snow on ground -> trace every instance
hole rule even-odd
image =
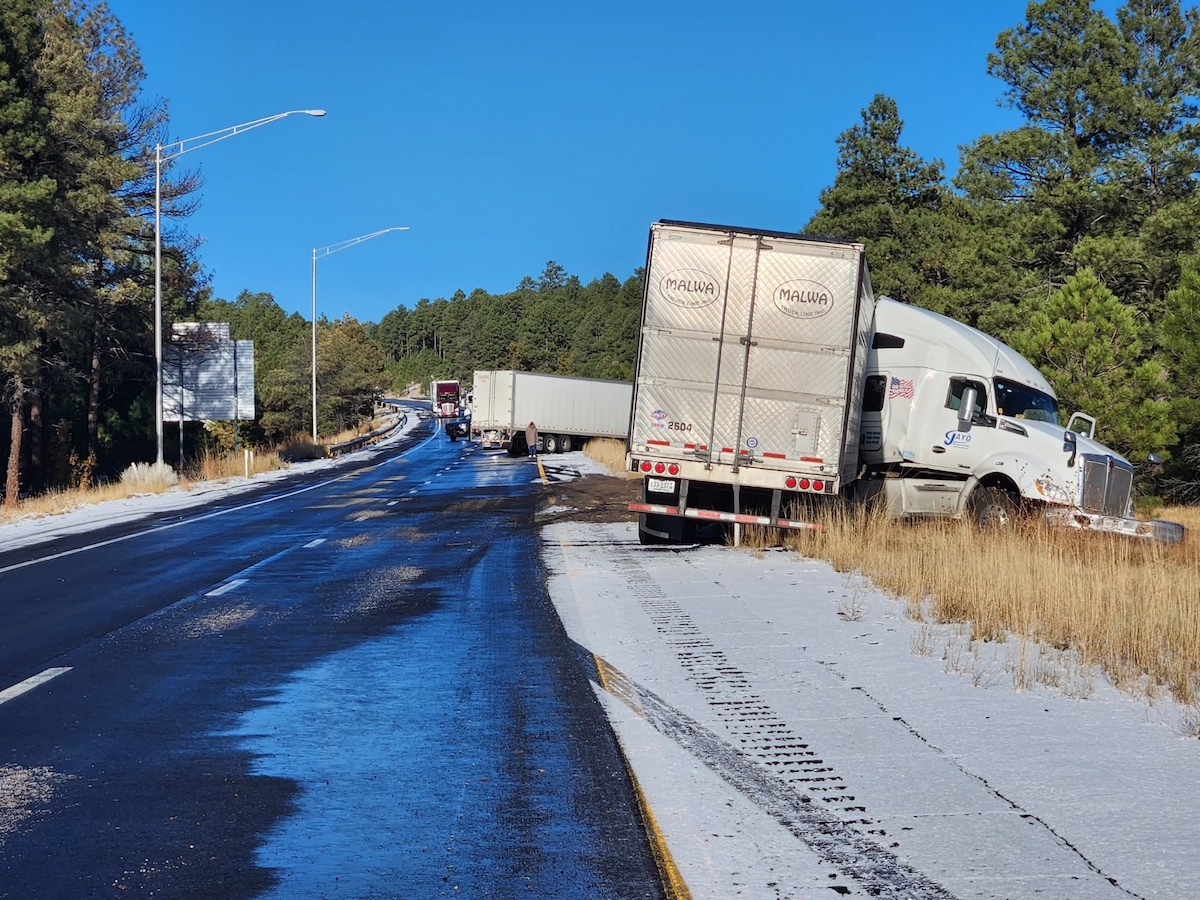
[[[995,898],[1200,898],[1200,741],[1180,732],[1180,707],[1165,701],[1151,705],[1113,690],[1098,673],[1070,669],[1069,692],[1044,686],[1031,668],[1061,664],[1061,659],[1015,644],[968,645],[958,628],[920,624],[906,617],[905,606],[858,577],[784,550],[759,554],[715,546],[682,550],[640,547],[634,523],[604,526],[558,522],[543,529],[543,553],[550,575],[550,592],[569,635],[594,664],[596,688],[683,880],[695,897],[828,897],[834,892],[855,896]]]

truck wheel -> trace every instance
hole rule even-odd
[[[1009,491],[1000,488],[988,487],[977,487],[972,493],[967,505],[973,521],[981,528],[986,529],[1008,528],[1015,524],[1018,514],[1018,502]]]
[[[572,451],[573,445],[571,436],[567,435],[563,435],[561,438],[561,451],[565,453]]]
[[[548,454],[553,454],[559,452],[559,440],[556,435],[548,434],[544,438],[544,451]]]

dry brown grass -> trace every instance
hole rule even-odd
[[[1164,687],[1183,703],[1195,702],[1200,689],[1200,510],[1163,509],[1158,517],[1186,523],[1192,529],[1183,543],[1171,546],[1030,525],[1008,531],[981,532],[965,522],[944,522],[902,525],[855,511],[829,515],[824,533],[795,533],[785,536],[785,544],[810,556],[828,559],[840,571],[859,571],[885,590],[908,601],[910,615],[919,622],[970,623],[971,639],[1004,641],[1013,634],[1020,648],[1020,678],[1024,678],[1027,641],[1069,652],[1081,666],[1099,666],[1114,684],[1132,692],[1149,693]]]
[[[123,499],[142,494],[163,493],[181,482],[170,467],[139,463],[131,465],[123,472],[119,481],[96,485],[86,489],[67,489],[53,490],[21,501],[15,509],[0,505],[0,523],[29,515],[37,517],[60,514],[80,507],[111,500]]]
[[[614,474],[623,475],[630,478],[641,477],[635,473],[625,472],[625,444],[617,440],[598,438],[589,441],[584,445],[583,452],[586,456],[606,468]]]
[[[188,467],[186,478],[192,481],[211,481],[234,477],[245,477],[247,473],[247,458],[244,452],[227,454],[205,453]],[[249,471],[251,475],[277,470],[286,467],[287,464],[276,451],[260,451],[254,450],[249,459]]]
[[[141,495],[163,493],[178,485],[187,491],[196,482],[245,476],[245,458],[243,453],[225,455],[205,454],[179,476],[170,467],[136,462],[124,471],[119,480],[82,489],[56,489],[22,500],[15,509],[0,504],[0,523],[27,516],[40,517],[61,514],[84,506]],[[256,451],[253,457],[252,475],[286,467],[286,462],[274,451]]]
[[[374,432],[393,424],[397,421],[398,417],[397,413],[385,413],[376,416],[352,429],[348,429],[332,436],[320,436],[320,443],[324,446],[337,445]]]
[[[247,473],[244,452],[227,454],[206,453],[192,463],[178,476],[168,467],[159,468],[150,464],[134,464],[123,473],[120,480],[83,489],[56,489],[23,500],[14,508],[0,504],[0,523],[27,516],[39,517],[60,514],[77,508],[111,500],[123,499],[140,494],[161,493],[178,484],[186,489],[196,482],[243,476]],[[273,450],[254,452],[251,475],[284,468],[291,461],[325,458],[325,445],[340,443],[384,427],[396,419],[395,414],[386,414],[375,418],[360,427],[330,438],[323,438],[321,445],[314,445],[308,435],[298,435]]]

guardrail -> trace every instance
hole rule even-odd
[[[407,424],[407,413],[402,413],[396,421],[370,433],[341,443],[328,446],[325,450],[325,456],[329,458],[337,457],[346,453],[355,451],[371,445],[388,436],[398,429]]]

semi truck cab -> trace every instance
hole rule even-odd
[[[982,524],[1002,522],[1022,508],[1040,507],[1056,523],[1171,539],[1171,523],[1137,522],[1132,503],[1134,468],[1129,461],[1094,438],[1095,418],[1077,412],[1065,427],[1054,390],[1037,369],[1007,345],[975,329],[925,309],[879,297],[875,309],[875,328],[868,358],[859,454],[866,470],[863,489],[882,494],[893,516],[970,515]]]

